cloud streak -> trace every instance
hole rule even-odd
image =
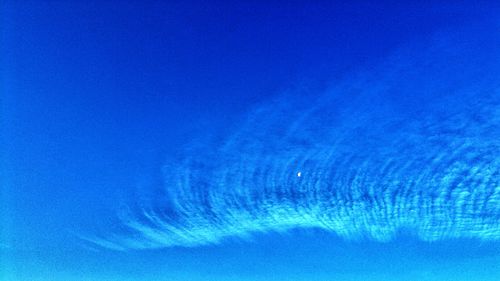
[[[383,241],[391,240],[401,231],[406,231],[421,239],[429,241],[454,238],[500,239],[500,79],[500,59],[494,48],[499,42],[492,36],[486,39],[468,35],[467,42],[448,36],[434,40],[432,44],[404,48],[388,58],[380,65],[335,81],[330,89],[321,94],[288,93],[257,105],[232,131],[220,140],[196,142],[184,151],[183,155],[164,166],[164,198],[142,204],[140,209],[123,216],[124,231],[109,238],[90,239],[104,247],[117,248],[147,248],[177,246],[194,246],[215,243],[229,237],[247,237],[256,232],[283,231],[294,228],[320,228],[348,239],[366,238]]]

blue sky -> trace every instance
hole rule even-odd
[[[420,280],[445,280],[453,275],[455,280],[496,280],[500,273],[500,247],[496,241],[453,240],[429,243],[410,237],[401,237],[392,242],[346,241],[331,233],[316,229],[261,233],[247,241],[234,238],[222,243],[191,248],[179,247],[116,252],[93,245],[79,237],[90,234],[106,237],[124,228],[118,216],[131,201],[136,204],[160,194],[169,181],[168,164],[184,155],[185,144],[193,142],[211,150],[211,140],[236,135],[240,127],[246,132],[256,129],[254,137],[258,138],[264,126],[276,124],[265,120],[263,126],[240,126],[256,109],[268,107],[273,100],[315,103],[339,81],[350,81],[358,72],[377,76],[376,70],[387,70],[388,58],[408,57],[444,34],[462,42],[472,41],[480,47],[477,52],[457,51],[479,59],[497,57],[489,44],[500,37],[492,26],[497,22],[498,8],[493,4],[431,2],[420,4],[348,2],[243,2],[215,1],[211,3],[175,1],[3,1],[1,21],[1,156],[0,255],[2,266],[0,277],[6,280],[205,280],[305,280],[366,280],[367,276],[388,280],[406,280],[405,275]],[[456,59],[444,82],[446,87],[459,74],[462,60]],[[416,98],[410,102],[430,101],[415,89],[422,85],[402,82]],[[422,89],[436,90],[431,81],[424,78]],[[476,84],[474,73],[467,76],[473,85],[484,85],[488,80]],[[492,63],[487,70],[497,70],[498,66]],[[427,54],[422,56],[432,61],[436,58]],[[413,107],[410,103],[403,106],[405,110]]]

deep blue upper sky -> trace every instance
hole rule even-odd
[[[144,276],[153,276],[151,272],[169,272],[137,257],[112,256],[116,264],[104,269],[96,257],[84,256],[81,243],[74,233],[82,229],[99,229],[115,223],[114,214],[123,193],[133,192],[141,185],[161,185],[161,168],[166,158],[195,133],[210,127],[222,131],[254,105],[288,89],[307,89],[311,94],[325,88],[333,79],[377,63],[398,47],[430,38],[436,32],[473,23],[480,18],[496,17],[498,10],[493,4],[449,3],[434,0],[423,3],[328,1],[312,3],[308,1],[212,1],[3,1],[1,5],[0,89],[1,161],[0,249],[2,262],[12,265],[2,276],[16,276],[21,280],[56,280],[75,275],[82,260],[85,270],[99,272],[92,276],[98,281],[100,272],[110,280],[125,275],[120,267],[129,264],[144,264]],[[228,255],[238,260],[238,255],[223,247],[196,252],[156,254],[168,265],[179,255],[193,263],[191,268],[205,268],[207,257]],[[235,260],[227,270],[236,276],[242,272],[251,280],[251,275]],[[275,259],[291,253],[293,262],[301,266],[293,252],[284,245]],[[252,253],[262,263],[264,246]],[[137,265],[132,276],[142,276],[141,267]],[[312,254],[302,247],[298,255]],[[318,262],[327,273],[327,263]],[[242,263],[250,262],[241,252]],[[249,250],[239,244],[238,252]],[[31,260],[23,268],[20,264],[25,260]],[[60,272],[50,279],[51,272]],[[319,259],[329,260],[327,254]],[[87,274],[79,272],[81,279]]]

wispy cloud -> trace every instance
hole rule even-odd
[[[498,38],[479,38],[469,32],[467,43],[449,34],[428,44],[413,45],[398,51],[381,65],[334,82],[329,90],[321,94],[304,96],[289,93],[260,104],[222,141],[196,143],[181,156],[164,166],[165,200],[160,203],[150,202],[138,212],[128,214],[123,221],[127,232],[109,239],[90,239],[101,246],[117,249],[204,245],[218,242],[227,237],[246,237],[255,232],[280,231],[300,227],[322,228],[349,239],[368,238],[383,241],[389,240],[403,229],[424,240],[469,237],[483,239],[500,239],[500,78],[500,59],[488,46],[498,46]]]

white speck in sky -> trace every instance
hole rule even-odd
[[[301,171],[297,172],[297,177],[301,177],[301,172],[299,172]]]

